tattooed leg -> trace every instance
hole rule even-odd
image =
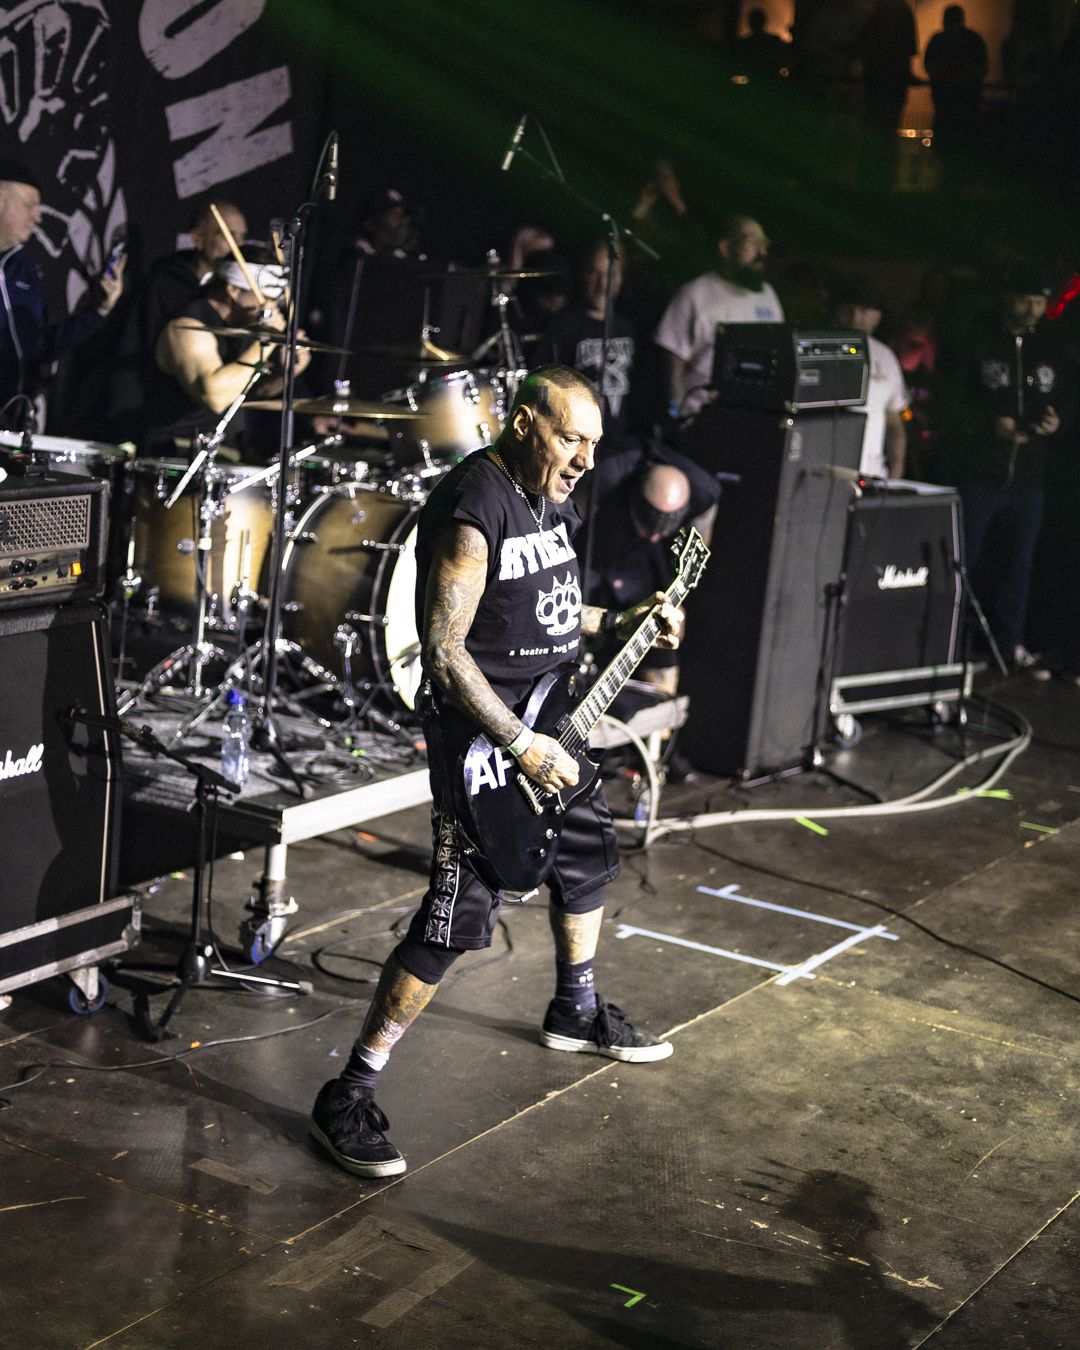
[[[551,905],[549,912],[549,918],[555,942],[557,960],[575,965],[592,960],[596,952],[603,915],[602,907],[583,914],[567,913]]]
[[[382,1057],[388,1056],[393,1047],[435,994],[438,985],[425,983],[412,975],[391,955],[385,964],[356,1046]]]

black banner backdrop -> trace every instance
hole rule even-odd
[[[30,246],[45,271],[51,309],[58,316],[79,302],[119,226],[130,231],[132,281],[147,262],[175,248],[197,202],[214,194],[235,201],[248,217],[251,236],[265,239],[271,219],[291,216],[310,186],[324,133],[324,82],[309,56],[266,18],[266,0],[26,0],[0,8],[0,152],[31,164],[42,182],[43,222]]]

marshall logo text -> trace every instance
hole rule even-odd
[[[40,743],[31,747],[23,758],[13,759],[11,749],[7,749],[4,759],[0,763],[0,780],[35,773],[42,769],[44,754],[44,744]]]
[[[912,568],[901,569],[890,563],[884,569],[882,574],[877,583],[878,588],[883,590],[890,589],[921,588],[927,586],[930,569],[926,566],[922,566],[916,569]]]

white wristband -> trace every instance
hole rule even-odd
[[[528,750],[534,739],[534,733],[528,726],[523,726],[521,730],[513,740],[503,748],[515,758],[519,758]]]

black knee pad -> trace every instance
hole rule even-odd
[[[451,966],[462,953],[461,949],[450,948],[427,943],[407,935],[396,947],[393,954],[401,966],[410,974],[427,984],[439,984]]]
[[[565,913],[579,915],[587,914],[603,907],[605,898],[606,885],[602,885],[580,895],[574,895],[570,899],[557,901],[552,896],[552,904],[558,910]]]

